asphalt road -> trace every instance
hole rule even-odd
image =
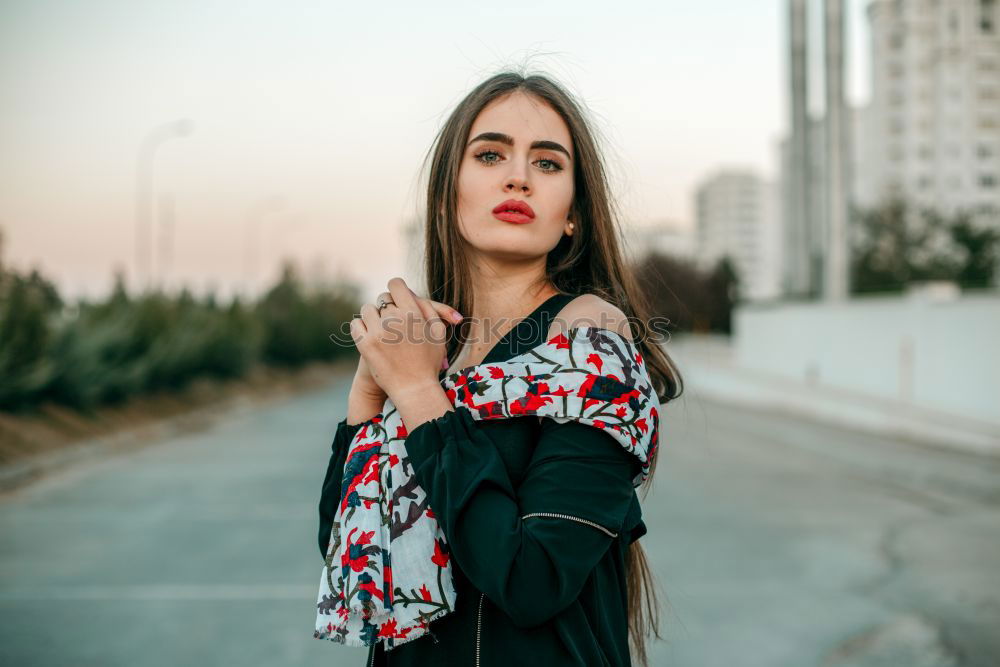
[[[853,433],[781,415],[753,413],[704,401],[693,390],[665,410],[662,451],[653,489],[643,502],[650,533],[643,540],[663,588],[662,640],[652,647],[652,664],[685,667],[995,666],[1000,659],[1000,462]],[[217,665],[362,665],[365,652],[312,639],[313,608],[322,561],[315,539],[317,501],[334,427],[345,412],[347,378],[329,389],[265,408],[239,412],[206,431],[152,444],[133,453],[81,465],[0,499],[0,665],[102,666]]]

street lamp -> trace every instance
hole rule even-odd
[[[156,149],[168,139],[190,136],[194,129],[194,123],[189,119],[180,119],[153,128],[145,136],[139,148],[136,166],[135,208],[135,281],[137,287],[144,288],[148,286],[150,278],[152,224],[153,176],[153,162]]]
[[[248,298],[252,298],[254,290],[258,285],[259,259],[261,240],[261,222],[265,215],[282,211],[286,205],[286,198],[280,195],[269,195],[258,200],[252,205],[248,213],[245,244],[244,273],[244,288]]]

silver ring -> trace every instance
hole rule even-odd
[[[386,300],[380,296],[378,300],[376,305],[377,311],[380,314],[385,307],[389,305],[395,305],[394,302],[390,300]]]

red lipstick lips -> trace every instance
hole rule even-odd
[[[535,216],[535,214],[531,207],[525,202],[518,200],[510,199],[500,204],[493,209],[492,214],[498,219],[517,224],[524,224],[532,221]]]

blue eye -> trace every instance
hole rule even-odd
[[[499,164],[501,155],[497,150],[487,149],[474,154],[474,158],[484,165],[491,166]],[[554,160],[546,158],[542,158],[532,163],[538,165],[542,171],[550,173],[556,173],[563,170],[563,166]],[[487,159],[488,156],[493,156],[497,159]],[[541,163],[545,163],[550,166],[541,166]]]
[[[498,164],[499,160],[488,160],[484,159],[484,156],[489,155],[493,155],[499,157],[500,154],[496,151],[492,150],[486,150],[475,154],[474,157],[482,163],[488,165]]]

